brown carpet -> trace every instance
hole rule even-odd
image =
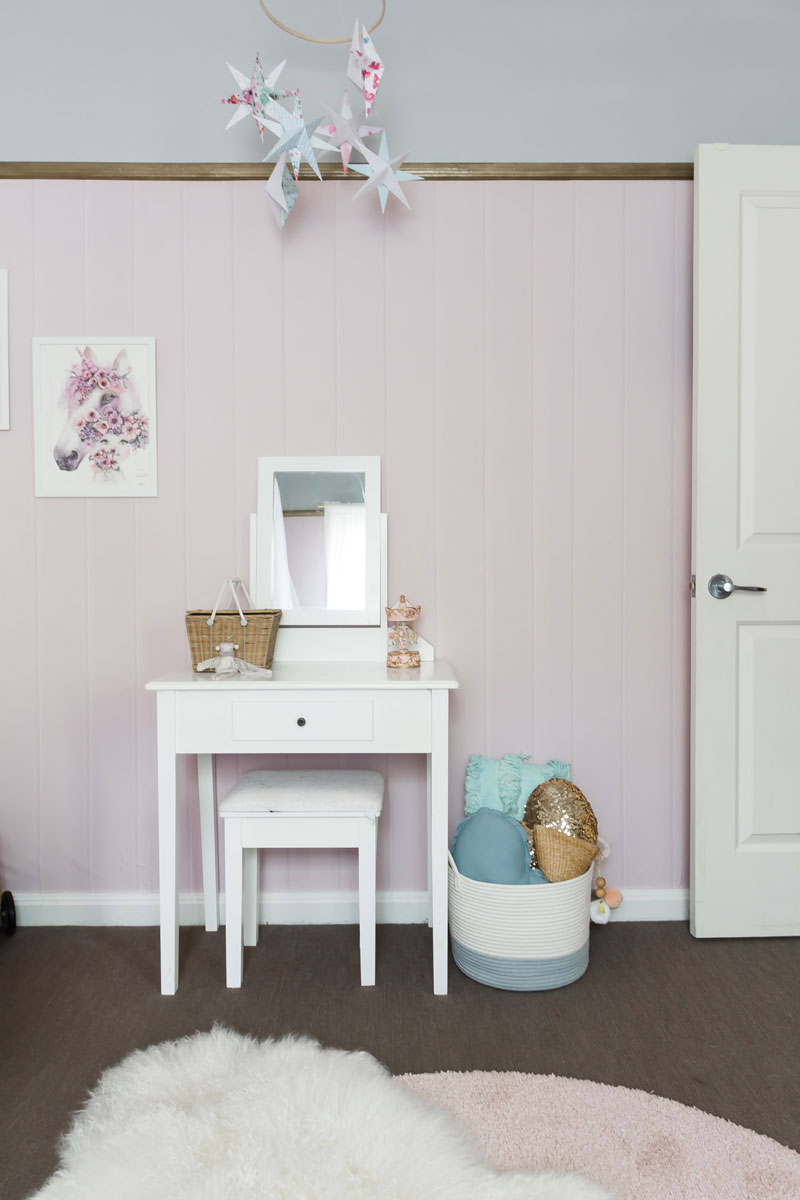
[[[210,1027],[216,1022],[261,1038],[299,1031],[334,1046],[367,1049],[396,1073],[448,1070],[501,1070],[559,1074],[647,1090],[732,1120],[800,1151],[800,939],[696,942],[681,923],[619,924],[593,929],[589,971],[580,981],[554,992],[519,994],[490,990],[464,977],[451,962],[451,993],[446,997],[432,996],[428,930],[415,926],[381,926],[378,931],[378,987],[359,988],[357,927],[273,927],[263,930],[259,948],[246,952],[244,988],[229,992],[224,985],[224,936],[192,928],[181,931],[181,985],[175,998],[159,994],[157,929],[20,928],[12,939],[0,938],[0,1194],[6,1200],[24,1200],[55,1168],[57,1138],[101,1072],[134,1049]]]

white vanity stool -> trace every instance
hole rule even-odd
[[[358,848],[359,862],[359,910],[361,985],[375,984],[376,868],[377,825],[383,802],[384,780],[380,772],[369,770],[286,769],[282,770],[252,770],[241,777],[219,805],[219,813],[224,821],[226,897],[226,972],[228,988],[242,986],[243,944],[256,945],[258,930],[258,848]]]

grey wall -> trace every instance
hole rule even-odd
[[[391,149],[418,161],[686,161],[698,142],[800,142],[800,3],[796,0],[434,0],[387,0],[387,14],[374,39],[387,65],[376,113],[389,132]],[[228,110],[215,103],[233,84],[224,60],[248,72],[257,48],[268,65],[289,56],[283,79],[303,90],[308,115],[318,115],[321,99],[336,105],[343,90],[347,48],[310,45],[282,33],[265,18],[256,0],[33,0],[0,0],[0,160],[172,161],[259,161],[260,143],[250,121],[225,134]],[[318,34],[349,32],[358,11],[352,0],[271,0],[272,11],[286,22]],[[360,15],[368,20],[379,12],[379,0],[362,0]]]

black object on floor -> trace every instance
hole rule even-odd
[[[15,932],[16,924],[16,910],[12,893],[7,890],[0,893],[0,924],[4,932],[7,936],[11,936]]]

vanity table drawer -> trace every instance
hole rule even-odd
[[[431,698],[428,690],[352,689],[227,689],[224,683],[175,693],[175,737],[177,753],[303,753],[360,752],[379,753],[431,751]]]
[[[293,741],[302,742],[325,741],[371,741],[373,737],[373,705],[371,701],[353,699],[337,702],[315,699],[310,701],[302,699],[296,701],[259,699],[234,703],[232,713],[232,736],[237,741]]]

